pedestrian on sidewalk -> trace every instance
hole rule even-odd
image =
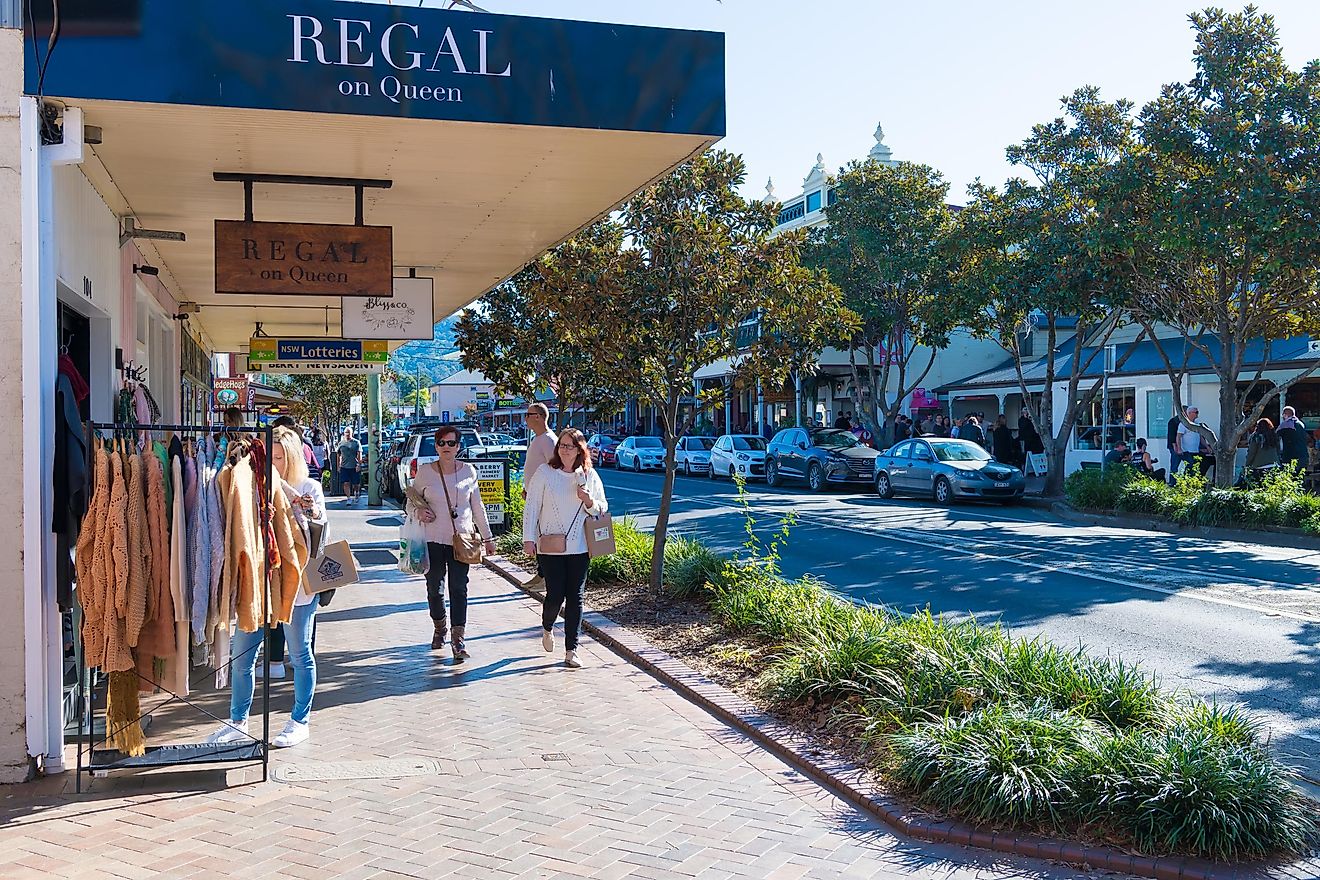
[[[358,499],[360,492],[359,462],[362,450],[361,444],[355,437],[351,428],[345,428],[342,439],[338,446],[339,474],[346,500],[354,502]]]
[[[419,470],[411,486],[427,504],[409,511],[422,523],[428,549],[429,567],[426,577],[428,604],[433,625],[432,650],[441,649],[451,634],[448,621],[452,621],[451,651],[456,664],[470,658],[465,643],[468,598],[469,564],[456,560],[453,545],[456,532],[469,535],[478,531],[484,540],[486,553],[493,556],[495,548],[481,494],[476,471],[471,465],[457,460],[460,446],[460,432],[456,426],[444,425],[435,432],[435,444],[439,458]],[[444,595],[447,582],[449,598],[449,612],[447,618]]]
[[[558,438],[548,425],[548,409],[545,404],[534,402],[527,407],[526,419],[531,436],[525,456],[523,474],[523,498],[527,499],[527,488],[538,469],[545,465],[555,453],[555,448]],[[539,588],[544,586],[544,579],[539,571],[528,586]]]
[[[524,512],[524,553],[535,557],[546,585],[542,622],[542,645],[547,654],[555,650],[553,627],[562,605],[564,610],[565,666],[572,669],[580,668],[577,649],[586,581],[590,559],[584,529],[585,517],[606,513],[608,508],[602,483],[594,469],[582,434],[574,429],[566,429],[560,437],[547,467],[540,468],[528,486],[528,497]]]
[[[316,665],[312,646],[315,614],[319,605],[318,596],[300,588],[294,598],[290,622],[284,628],[293,669],[294,703],[290,718],[281,732],[271,742],[277,748],[295,746],[307,740],[310,734],[310,714],[316,682]],[[321,484],[310,477],[303,454],[301,437],[294,429],[279,427],[274,429],[270,463],[277,483],[291,503],[297,524],[305,530],[310,520],[324,524],[326,515]],[[258,626],[254,632],[234,631],[231,653],[233,657],[230,720],[208,738],[209,743],[231,743],[248,739],[248,718],[254,696],[258,649],[267,638],[268,627]],[[276,656],[272,648],[272,668]]]

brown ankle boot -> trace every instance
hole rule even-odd
[[[465,640],[465,627],[459,626],[453,627],[452,652],[454,660],[460,663],[471,657],[466,649]]]
[[[431,644],[431,649],[434,650],[442,648],[446,641],[448,633],[446,621],[433,621],[434,629],[433,638]]]

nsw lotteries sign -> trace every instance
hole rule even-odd
[[[277,373],[378,373],[383,371],[389,359],[388,341],[382,340],[326,339],[284,339],[268,337],[251,338],[248,359],[251,371]]]

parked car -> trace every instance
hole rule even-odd
[[[711,450],[715,444],[717,438],[702,436],[687,436],[678,439],[676,447],[676,469],[688,476],[704,473],[710,471],[710,456]]]
[[[849,430],[830,428],[788,428],[778,432],[769,444],[766,459],[766,478],[769,486],[777,486],[788,480],[803,480],[812,491],[822,491],[829,483],[870,485],[874,476],[874,460],[881,453],[866,446]]]
[[[995,499],[1007,501],[1020,500],[1025,493],[1025,475],[1019,468],[995,461],[979,444],[960,439],[916,439],[899,443],[876,459],[874,481],[877,493],[885,499],[901,493],[931,497],[940,504],[948,504],[961,497]]]
[[[620,469],[629,468],[638,473],[644,470],[663,470],[665,451],[661,438],[646,436],[630,436],[622,440],[615,449],[615,466]]]
[[[588,440],[587,446],[594,466],[599,467],[611,466],[615,464],[617,447],[625,438],[615,435],[597,433]]]
[[[410,435],[401,457],[398,468],[401,489],[406,490],[411,484],[421,466],[438,458],[434,436],[435,427],[428,426]],[[460,428],[460,457],[467,457],[475,449],[480,450],[485,448],[480,442],[480,438],[476,431],[470,428]]]
[[[754,435],[726,434],[719,437],[711,448],[708,475],[712,480],[721,477],[731,478],[736,474],[740,474],[746,479],[760,478],[765,476],[766,444],[763,438]]]

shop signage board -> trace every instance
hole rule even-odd
[[[222,411],[230,407],[236,407],[246,410],[252,409],[255,390],[251,388],[248,380],[245,376],[236,378],[217,378],[213,381],[211,400],[211,410],[217,412]]]
[[[725,133],[724,35],[719,33],[364,3],[348,5],[334,0],[229,0],[223,3],[141,0],[138,25],[118,34],[90,33],[70,14],[63,23],[67,33],[48,68],[38,64],[37,40],[25,40],[27,94],[38,92],[38,70],[44,71],[43,94],[90,99],[645,132],[723,137]]]
[[[479,489],[487,514],[488,522],[494,530],[502,531],[507,527],[506,516],[506,499],[509,486],[508,461],[504,459],[477,459],[467,461],[477,472]]]
[[[215,292],[225,294],[266,294],[303,296],[390,297],[394,294],[392,227],[305,223],[286,223],[215,220]]]
[[[408,340],[431,340],[434,336],[434,280],[429,278],[394,278],[392,297],[349,297],[342,301],[342,332],[345,337],[364,339]]]
[[[252,372],[288,373],[382,373],[389,359],[388,343],[383,340],[329,339],[282,339],[270,337],[255,337],[250,340],[248,358]]]

